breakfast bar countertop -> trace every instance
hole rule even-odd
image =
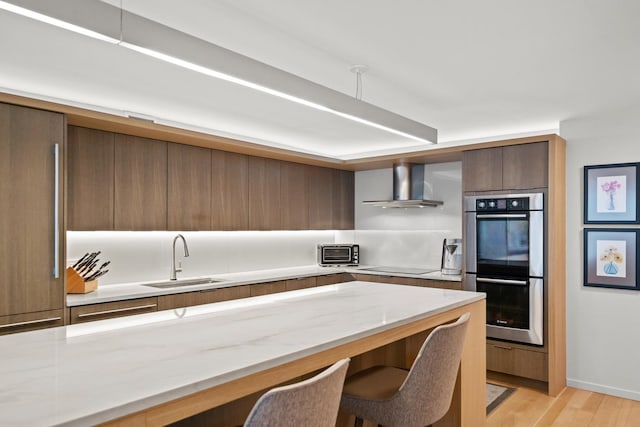
[[[423,287],[395,286],[357,281],[211,304],[9,335],[0,337],[0,352],[4,361],[0,366],[0,425],[86,425],[104,422],[158,405],[329,349],[481,301],[485,294]]]

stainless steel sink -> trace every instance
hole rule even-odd
[[[224,280],[215,279],[211,278],[197,278],[199,279],[177,280],[171,280],[169,281],[146,284],[142,285],[151,287],[164,289],[167,288],[174,288],[197,285],[215,283],[223,282]]]

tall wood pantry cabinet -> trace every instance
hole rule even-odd
[[[0,257],[2,264],[0,271],[0,334],[10,333],[45,327],[62,325],[64,301],[63,238],[62,154],[65,130],[65,119],[61,114],[6,104],[0,104],[0,201]]]

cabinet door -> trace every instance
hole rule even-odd
[[[303,289],[314,287],[316,286],[316,277],[304,277],[300,278],[286,280],[285,286],[287,291]]]
[[[286,281],[277,281],[271,282],[258,284],[254,284],[250,285],[250,296],[256,296],[265,295],[282,292],[286,291]]]
[[[0,271],[0,316],[60,309],[64,302],[62,248],[63,234],[62,221],[55,225],[55,168],[54,145],[58,144],[61,160],[64,137],[64,117],[60,114],[5,104],[0,104],[0,236],[0,257],[2,264]],[[52,277],[57,251],[59,279]],[[64,188],[62,180],[62,161],[59,160],[59,190]],[[62,214],[62,191],[59,191],[58,212]],[[56,229],[60,238],[58,246],[54,247]]]
[[[125,135],[117,134],[115,140],[115,152],[114,225],[116,230],[167,230],[167,142]]]
[[[352,275],[348,273],[338,273],[334,274],[319,276],[316,278],[316,282],[317,286],[322,286],[341,283],[353,281],[354,279]]]
[[[281,223],[280,217],[281,213],[281,208],[280,185],[281,181],[280,170],[280,161],[252,156],[249,159],[249,229],[254,230],[276,230],[280,229]]]
[[[114,133],[79,127],[69,126],[67,140],[67,203],[68,209],[67,214],[68,230],[113,230],[114,224]]]
[[[481,191],[502,190],[503,179],[502,164],[502,147],[463,151],[462,173],[463,177],[463,191],[467,192],[472,191]]]
[[[209,230],[211,226],[211,149],[172,143],[168,143],[168,178],[167,211],[168,215],[167,226],[168,230]]]
[[[249,230],[248,223],[249,192],[248,181],[248,156],[234,153],[212,150],[212,170],[211,203],[212,218],[211,225],[211,230]]]
[[[307,168],[307,189],[309,204],[308,213],[309,211],[309,229],[314,230],[333,229],[333,223],[334,197],[333,192],[334,188],[333,181],[333,169],[311,166]]]
[[[535,143],[507,146],[503,147],[502,151],[503,177],[503,187],[505,190],[510,189],[523,189],[546,188],[548,185],[548,142]]]
[[[162,296],[158,297],[158,310],[163,310],[187,307],[225,301],[250,297],[250,285],[244,285],[238,286],[193,292],[169,295]]]
[[[281,199],[281,224],[280,228],[286,230],[304,230],[308,229],[308,204],[306,182],[306,172],[307,166],[300,164],[288,162],[281,162],[281,183],[280,187]]]
[[[354,229],[354,174],[352,171],[338,170],[334,170],[333,175],[333,180],[334,186],[333,190],[334,202],[333,225],[333,229],[342,230],[350,230]]]
[[[70,323],[74,324],[120,317],[146,313],[157,311],[158,307],[157,297],[150,297],[138,299],[95,304],[71,307],[70,310]]]

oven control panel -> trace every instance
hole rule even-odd
[[[476,211],[481,212],[500,212],[521,211],[525,211],[529,210],[529,197],[521,197],[517,198],[498,198],[476,199]]]

